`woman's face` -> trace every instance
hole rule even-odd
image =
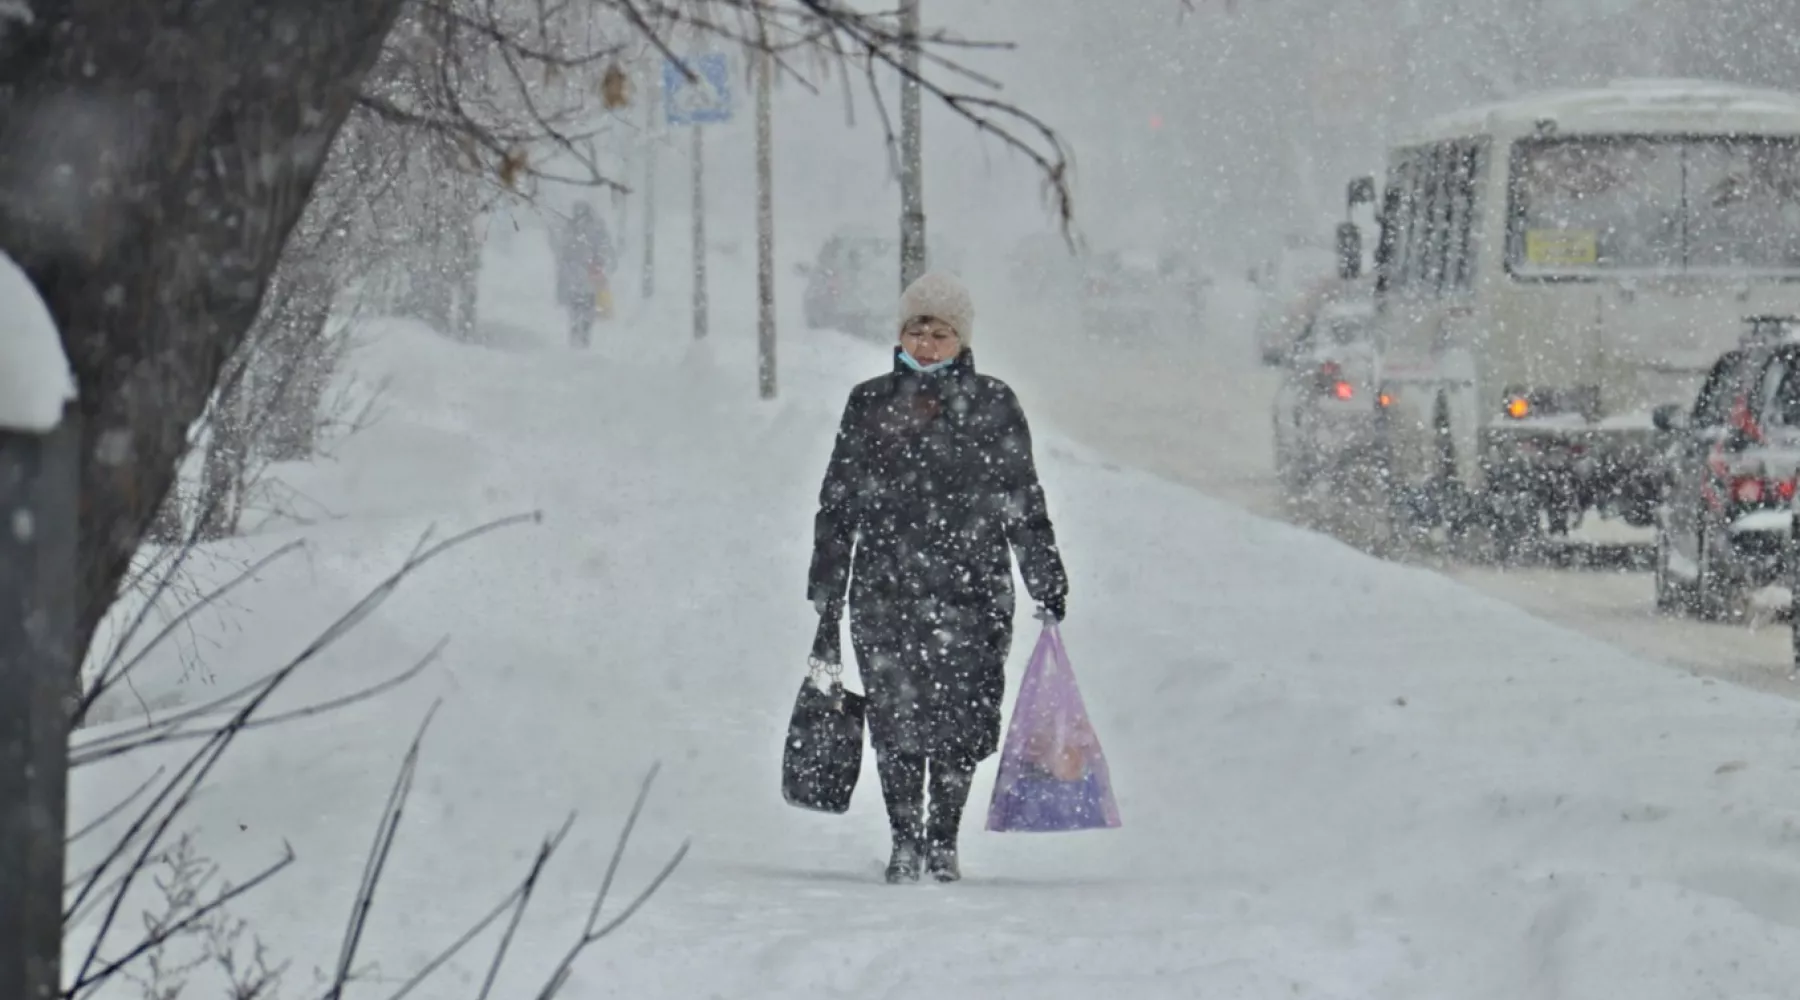
[[[903,350],[921,365],[932,365],[955,358],[961,346],[960,337],[950,325],[934,318],[924,317],[911,320],[902,327],[900,341]]]

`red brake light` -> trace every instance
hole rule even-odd
[[[1757,477],[1737,477],[1732,481],[1731,490],[1731,497],[1741,503],[1760,503],[1764,496],[1764,483],[1762,479]]]
[[[1788,478],[1776,481],[1776,494],[1782,502],[1791,502],[1796,494],[1796,478]]]
[[[1340,380],[1336,382],[1333,391],[1337,399],[1342,400],[1349,400],[1353,398],[1354,394],[1354,388],[1350,382]]]

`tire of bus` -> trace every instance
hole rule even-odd
[[[1503,565],[1518,563],[1535,550],[1543,531],[1539,499],[1528,490],[1505,486],[1490,495],[1487,507],[1489,533],[1493,543],[1495,559]]]
[[[1441,392],[1435,399],[1433,410],[1434,458],[1435,467],[1430,486],[1431,495],[1430,499],[1433,527],[1443,527],[1447,535],[1453,542],[1463,534],[1463,492],[1457,470],[1455,449],[1451,429],[1446,398]]]

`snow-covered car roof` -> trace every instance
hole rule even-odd
[[[1800,97],[1783,91],[1693,80],[1629,79],[1592,89],[1553,91],[1514,100],[1478,106],[1432,119],[1410,132],[1403,145],[1446,137],[1535,129],[1540,122],[1553,122],[1558,133],[1616,133],[1631,134],[1673,132],[1709,134],[1800,134]]]

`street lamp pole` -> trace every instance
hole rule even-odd
[[[926,221],[924,204],[921,145],[920,30],[919,0],[902,0],[900,7],[903,75],[900,98],[901,129],[899,167],[902,198],[900,245],[902,290],[925,272],[928,264],[926,245]]]

